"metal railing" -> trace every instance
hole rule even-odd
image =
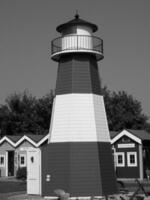
[[[55,39],[51,42],[51,52],[52,56],[53,54],[69,50],[69,51],[73,51],[73,50],[77,51],[78,50],[91,51],[95,51],[100,53],[103,54],[103,40],[99,38],[94,36],[82,35],[67,35],[63,37],[59,37]]]

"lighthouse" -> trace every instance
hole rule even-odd
[[[106,115],[103,97],[101,90],[101,83],[98,71],[98,62],[104,58],[103,51],[103,40],[98,37],[94,36],[94,34],[98,29],[97,25],[81,19],[77,13],[72,21],[59,25],[56,29],[59,32],[60,36],[51,42],[51,59],[58,63],[58,68],[54,101],[49,134],[48,144],[42,148],[42,196],[55,196],[54,191],[60,189],[69,193],[71,197],[84,197],[109,195],[117,192],[116,179],[111,149],[110,139]]]

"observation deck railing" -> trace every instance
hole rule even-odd
[[[60,37],[59,37],[55,39],[51,42],[51,55],[54,60],[57,60],[60,54],[68,52],[76,52],[78,51],[83,52],[90,52],[96,54],[97,54],[97,59],[99,60],[103,58],[103,40],[98,37],[94,36],[82,35],[68,35]]]

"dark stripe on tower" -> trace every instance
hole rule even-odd
[[[76,196],[74,197],[83,196],[91,196],[96,195],[94,196],[113,194],[117,192],[117,188],[115,179],[113,161],[111,153],[111,146],[109,142],[70,142],[68,143],[51,143],[46,146],[42,148],[42,194],[48,196],[54,196],[54,190],[59,189],[69,192],[71,196]],[[46,176],[47,174],[51,175],[50,182],[46,182]]]
[[[57,77],[56,88],[56,95],[72,93],[86,93],[101,94],[101,90],[100,81],[98,73],[98,68],[96,60],[94,55],[87,55],[87,53],[74,53],[66,55],[65,55],[61,57],[59,64]]]

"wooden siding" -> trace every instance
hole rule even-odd
[[[74,53],[76,54],[71,54],[62,56],[60,60],[57,77],[56,88],[56,95],[72,93],[86,93],[101,94],[100,82],[99,77],[97,62],[96,61],[95,56],[89,54],[88,57],[86,53]]]
[[[91,80],[92,90],[94,94],[101,94],[101,80],[99,75],[98,66],[95,59],[92,59],[90,63],[90,68]]]
[[[7,160],[7,156],[6,152],[9,151],[14,151],[15,150],[13,146],[8,143],[6,140],[5,143],[4,141],[1,145],[0,143],[0,155],[4,155],[5,157],[5,162],[4,166],[0,166],[1,174],[2,177],[5,177],[6,176],[6,172],[7,162],[6,164]]]
[[[0,166],[0,175],[1,177],[5,177],[6,175],[6,153],[2,152],[0,152],[0,155],[3,156],[4,156],[4,165],[2,166]]]
[[[17,171],[20,166],[20,164],[19,159],[20,155],[25,155],[26,163],[26,168],[27,166],[27,150],[32,147],[34,149],[35,148],[36,149],[31,143],[26,140],[24,141],[19,145],[16,147],[15,154],[17,158],[16,157],[17,161],[15,163],[15,175]]]
[[[51,143],[46,146],[42,148],[42,196],[54,196],[54,190],[58,189],[62,189],[71,194],[71,196],[76,196],[74,197],[82,196],[103,195],[116,193],[117,191],[116,182],[113,164],[112,159],[110,143],[83,142],[76,143]],[[46,181],[47,175],[50,175],[50,181]]]
[[[110,142],[110,136],[108,126],[106,115],[105,107],[104,103],[103,96],[95,95],[93,95],[93,102],[94,108],[95,120],[97,136],[97,141],[102,141],[100,142],[105,141]]]
[[[130,142],[126,143],[129,144],[135,144],[135,147],[131,148],[118,148],[118,144],[127,144],[121,141],[123,137],[119,139],[114,145],[116,152],[124,152],[125,166],[123,167],[116,167],[116,172],[117,178],[140,178],[140,171],[139,154],[139,144],[134,141],[130,138]],[[137,166],[135,167],[129,167],[127,163],[127,153],[130,152],[137,152]],[[127,137],[128,136],[124,136],[125,140]]]
[[[56,89],[56,95],[61,94],[71,93],[72,91],[72,67],[70,67],[72,62],[73,61],[66,59],[68,58],[64,58],[61,63],[59,63],[58,71],[57,74]]]
[[[34,146],[27,141],[23,141],[20,145],[19,144],[16,148],[14,147],[6,141],[1,144],[0,145],[0,155],[4,155],[5,157],[5,165],[1,167],[0,165],[1,175],[3,177],[7,176],[6,175],[6,171],[7,169],[5,168],[8,168],[8,162],[7,158],[8,160],[7,153],[9,151],[14,151],[14,175],[15,177],[17,172],[19,165],[20,167],[19,162],[19,158],[20,154],[24,155],[28,155],[27,154],[26,152],[27,148],[32,147]]]
[[[91,94],[66,94],[64,95],[58,95],[56,96],[53,111],[51,125],[49,142],[66,142],[79,141],[77,142],[84,141],[100,141],[106,142],[110,141],[110,139],[107,122],[103,99],[103,97],[99,95]]]
[[[33,147],[34,149],[34,147],[31,143],[26,140],[25,140],[20,144],[16,147],[17,152],[18,151],[22,149],[20,148],[26,148]]]
[[[100,170],[101,172],[101,182],[103,189],[103,194],[111,194],[116,193],[118,192],[116,182],[116,176],[114,166],[113,158],[112,154],[111,145],[110,143],[100,143],[100,142],[98,143],[99,153]]]
[[[6,141],[1,144],[0,145],[0,152],[12,151],[16,149],[10,144]]]

